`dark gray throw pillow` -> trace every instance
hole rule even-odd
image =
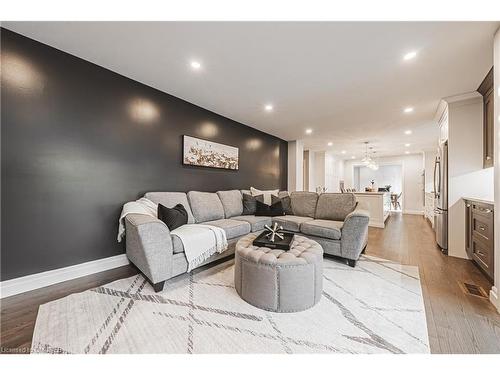
[[[282,203],[280,199],[276,202],[270,205],[270,206],[264,203],[257,200],[257,207],[256,211],[255,216],[267,216],[271,217],[278,216],[283,216],[284,213]]]
[[[291,199],[288,195],[281,198],[282,205],[283,207],[284,215],[293,215],[293,212],[291,206]]]
[[[281,199],[276,196],[271,195],[271,201],[272,199],[271,205],[268,205],[263,202],[263,196],[258,196],[256,200],[256,211],[255,216],[268,216],[272,217],[277,216],[284,216],[284,211]]]
[[[188,215],[186,210],[182,204],[178,204],[172,208],[169,208],[161,204],[158,204],[157,215],[159,220],[163,221],[171,231],[183,225],[187,224],[188,220]]]
[[[262,197],[263,200],[263,195],[260,195],[256,197],[252,196],[253,195],[243,193],[243,210],[242,215],[254,215],[256,211],[256,198],[261,197]]]

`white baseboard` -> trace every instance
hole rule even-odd
[[[33,290],[77,278],[100,272],[130,264],[125,254],[121,254],[116,256],[101,259],[66,267],[21,277],[0,282],[0,298],[3,298]]]
[[[384,222],[374,221],[370,221],[368,225],[370,226],[368,227],[385,228],[385,224]]]
[[[500,313],[500,299],[498,294],[498,290],[496,286],[493,286],[490,291],[490,295],[489,297],[491,302],[496,308],[499,313]]]
[[[420,215],[424,215],[424,211],[422,210],[405,210],[404,209],[403,214],[405,214]]]

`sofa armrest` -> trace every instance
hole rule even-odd
[[[169,229],[162,221],[149,215],[135,214],[130,214],[125,217],[126,239],[126,250],[127,256],[131,262],[137,266],[141,272],[147,276],[151,282],[156,283],[161,282],[171,277],[172,269],[173,245]]]
[[[342,229],[341,240],[341,253],[342,257],[353,260],[357,260],[367,243],[368,235],[368,225],[370,217],[369,211],[359,204],[355,210],[346,216]]]

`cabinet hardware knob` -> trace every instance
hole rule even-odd
[[[479,226],[479,229],[483,231],[485,230],[485,227],[483,226]]]
[[[471,207],[471,204],[466,204],[466,207],[469,208]]]
[[[487,160],[491,160],[491,156],[487,156],[486,159]]]

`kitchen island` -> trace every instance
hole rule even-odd
[[[385,222],[388,217],[390,213],[391,205],[391,192],[356,192],[352,194],[356,196],[357,201],[365,206],[369,210],[370,216],[369,226],[373,227],[384,228],[385,226]]]

